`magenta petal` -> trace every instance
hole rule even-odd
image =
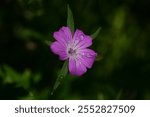
[[[85,66],[78,60],[74,58],[69,58],[69,70],[72,76],[73,75],[80,76],[84,74],[87,70]]]
[[[68,42],[72,40],[72,34],[69,28],[67,27],[63,27],[58,31],[54,32],[53,37],[62,44],[66,46],[67,46]]]
[[[60,50],[64,50],[65,48],[63,45],[56,41],[54,42],[50,45],[50,47],[53,53],[58,54],[62,51]]]
[[[77,67],[76,74],[78,76],[82,76],[87,70],[83,63],[80,62],[82,61],[78,61],[77,63]]]
[[[76,73],[76,62],[73,58],[69,58],[69,70],[72,75],[75,75]]]
[[[66,51],[61,51],[63,52],[59,53],[59,58],[60,60],[64,60],[68,59],[68,56]]]
[[[76,46],[80,49],[88,47],[92,45],[92,38],[91,37],[86,35],[81,31],[77,29],[75,32],[73,39],[74,39],[74,40],[75,46]],[[79,42],[77,43],[75,43],[75,42]]]
[[[92,50],[87,48],[85,49],[79,50],[78,53],[78,58],[87,68],[91,68],[94,62],[97,55],[97,53],[96,53]]]
[[[60,60],[64,60],[68,58],[67,57],[66,47],[65,47],[57,41],[56,41],[52,43],[50,47],[53,53],[58,54],[60,59]]]

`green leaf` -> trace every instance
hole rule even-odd
[[[101,27],[99,27],[96,31],[96,32],[91,35],[92,39],[95,39],[98,35],[101,29]]]
[[[62,68],[60,72],[59,73],[53,88],[51,94],[52,96],[54,92],[56,89],[57,89],[64,77],[66,77],[66,76],[68,72],[68,63],[67,59],[64,63]]]
[[[73,15],[71,10],[69,6],[70,5],[67,5],[68,13],[67,22],[67,26],[70,27],[72,34],[74,34],[74,24]]]

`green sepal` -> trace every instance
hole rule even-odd
[[[73,36],[74,32],[74,21],[72,12],[68,4],[67,6],[68,13],[67,20],[67,26],[70,27],[72,34]]]
[[[67,76],[68,70],[68,61],[67,59],[64,63],[62,68],[60,72],[59,73],[53,88],[51,94],[52,96],[54,92],[58,87],[63,79]]]
[[[92,39],[94,39],[99,35],[101,28],[100,26],[96,31],[96,32],[91,35]]]

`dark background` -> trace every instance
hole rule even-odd
[[[62,0],[1,0],[0,3],[0,99],[150,99],[150,31],[150,12],[149,14],[150,4],[148,0],[74,0],[70,1]],[[53,41],[53,32],[66,25],[67,11],[67,2],[69,4],[74,16],[75,27],[82,30],[87,34],[90,34],[96,31],[99,26],[102,28],[98,37],[94,40],[91,48],[95,50],[99,55],[92,68],[85,74],[81,77],[73,77],[69,75],[65,78],[61,84],[51,97],[50,93],[58,74],[63,64],[63,62],[59,60],[57,56],[50,51],[49,46],[45,42],[46,40]]]

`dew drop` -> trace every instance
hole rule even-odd
[[[85,54],[83,51],[82,55],[84,56]]]
[[[91,53],[83,53],[85,52],[81,53],[81,56],[84,57],[88,57],[89,58],[93,56]]]
[[[87,52],[86,57],[92,57],[92,56],[89,52],[88,54]]]
[[[80,39],[83,40],[84,39],[84,35],[82,35],[84,34],[80,35]]]
[[[61,80],[65,77],[62,75],[59,76],[60,80]]]

